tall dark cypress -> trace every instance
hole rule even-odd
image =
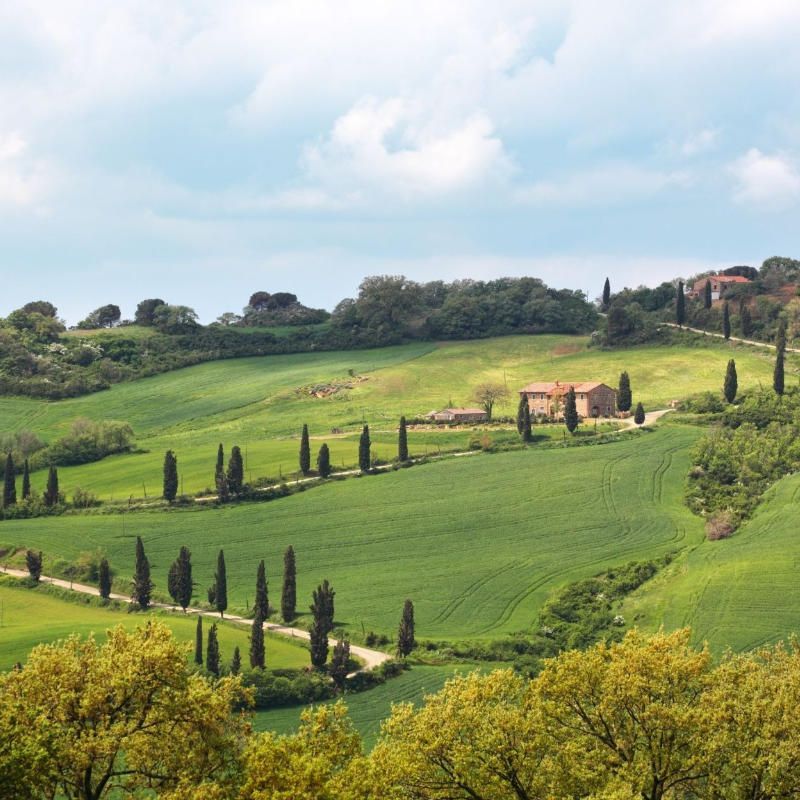
[[[195,584],[192,575],[191,552],[187,547],[182,546],[177,561],[177,595],[176,600],[185,612],[190,604]]]
[[[223,445],[221,442],[218,447],[216,463],[215,470],[215,475],[219,473],[224,471],[224,450]]]
[[[711,284],[710,280],[707,280],[704,287],[704,308],[709,310],[712,306],[712,291]]]
[[[302,429],[299,456],[299,467],[302,474],[307,476],[310,471],[311,467],[310,445],[309,438],[309,433],[307,424],[304,424]]]
[[[268,588],[266,576],[265,563],[263,559],[259,563],[257,571],[257,576],[254,607],[255,614],[261,616],[264,621],[269,617]]]
[[[224,470],[222,470],[217,472],[215,477],[216,483],[217,498],[219,503],[227,503],[230,499],[230,490],[227,476]]]
[[[24,461],[22,484],[22,497],[23,501],[29,499],[31,491],[29,464],[27,457]]]
[[[723,309],[723,318],[722,323],[723,335],[726,340],[730,339],[731,332],[731,328],[729,306],[728,302],[725,302]]]
[[[43,556],[41,551],[37,552],[30,550],[26,550],[26,564],[30,577],[37,582],[40,580],[42,570]]]
[[[611,295],[611,291],[610,282],[608,277],[606,277],[604,284],[602,295],[602,304],[604,308],[607,308],[610,302]]]
[[[136,553],[135,572],[133,580],[132,593],[132,601],[138,604],[141,610],[145,610],[149,607],[150,603],[153,586],[150,576],[150,566],[149,561],[145,553],[143,543],[141,537],[137,535],[136,548]]]
[[[215,575],[215,607],[220,612],[220,616],[223,616],[228,604],[226,568],[223,549],[221,549],[218,554],[217,569]]]
[[[784,321],[782,319],[779,325],[776,340],[776,359],[773,378],[773,387],[776,394],[782,396],[785,388],[784,383],[785,376],[784,373],[785,348],[786,344],[786,329]]]
[[[525,443],[528,443],[532,441],[532,433],[530,408],[526,399],[523,411],[523,423],[522,438]]]
[[[206,663],[206,670],[218,677],[220,673],[220,657],[217,633],[217,627],[215,622],[210,628],[207,640]]]
[[[112,581],[108,559],[104,558],[100,561],[98,581],[100,598],[109,599],[111,593]]]
[[[360,437],[359,446],[359,467],[362,472],[366,472],[370,470],[371,466],[371,456],[370,452],[371,444],[369,432],[369,426],[365,424]]]
[[[46,506],[51,507],[56,505],[59,501],[59,483],[57,470],[55,466],[51,466],[49,469],[46,487],[43,498]]]
[[[227,473],[227,480],[229,489],[232,494],[241,494],[244,484],[244,466],[240,448],[234,445],[231,450],[231,454],[229,459]]]
[[[284,564],[282,594],[281,599],[281,615],[284,621],[288,622],[294,619],[296,615],[296,565],[295,554],[292,546],[289,546],[285,552],[284,557]]]
[[[636,425],[642,425],[645,421],[645,413],[642,402],[638,402],[636,407],[634,415],[634,421]]]
[[[165,454],[163,469],[163,490],[162,494],[164,499],[171,503],[177,495],[178,485],[177,459],[172,450],[167,450]]]
[[[263,669],[265,666],[265,652],[264,641],[263,620],[260,616],[256,615],[251,627],[249,659],[251,668],[256,669]]]
[[[406,420],[405,416],[401,416],[398,434],[398,460],[401,462],[407,462],[409,458],[408,443]]]
[[[350,642],[346,639],[340,640],[334,645],[329,672],[332,680],[339,691],[343,690],[345,686],[350,655]]]
[[[317,470],[320,477],[325,478],[329,477],[331,473],[330,451],[327,444],[323,443],[320,448],[317,459]]]
[[[407,599],[404,604],[400,623],[398,631],[397,646],[397,650],[398,656],[405,658],[409,655],[416,645],[415,636],[415,631],[414,610],[412,601]]]
[[[519,435],[522,436],[524,428],[524,411],[526,407],[529,407],[529,402],[526,394],[521,393],[517,411],[516,422],[517,430]]]
[[[684,285],[682,281],[679,280],[676,293],[676,321],[678,325],[682,327],[685,321],[685,304]]]
[[[3,506],[6,507],[16,504],[17,500],[16,491],[16,483],[14,462],[11,452],[8,452],[5,464],[4,477]]]
[[[203,662],[203,638],[202,619],[202,615],[198,614],[196,629],[194,660],[196,664],[202,666]]]
[[[324,623],[316,619],[314,619],[309,630],[310,638],[310,652],[311,662],[314,667],[318,669],[322,668],[326,663],[328,656],[329,644],[327,632],[324,627]]]
[[[314,618],[325,633],[329,633],[334,628],[334,602],[335,592],[332,588],[327,579],[312,592],[312,603],[310,609]]]
[[[617,407],[620,412],[628,412],[632,404],[632,395],[630,381],[627,371],[623,371],[620,375],[617,398]]]
[[[574,433],[578,425],[579,420],[576,405],[576,398],[574,388],[570,388],[565,396],[564,411],[564,418],[566,426],[570,433]]]
[[[240,649],[238,645],[234,649],[233,655],[231,660],[230,669],[230,674],[235,676],[240,674],[241,670],[241,658]]]
[[[728,363],[724,383],[724,395],[728,403],[732,403],[736,396],[738,389],[738,380],[735,363],[734,359],[730,359]]]

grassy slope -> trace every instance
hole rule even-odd
[[[143,624],[147,619],[156,618],[168,624],[180,641],[195,643],[196,617],[163,612],[148,614],[131,614],[94,605],[67,601],[41,591],[12,586],[7,579],[0,577],[0,608],[2,612],[2,625],[0,629],[0,671],[10,668],[17,661],[24,662],[30,649],[38,644],[52,642],[65,638],[74,633],[85,637],[91,633],[102,634],[105,630],[120,624],[130,629]],[[304,667],[308,665],[309,657],[306,649],[274,635],[267,637],[266,644],[268,666],[275,668]],[[232,656],[234,647],[238,645],[245,661],[249,647],[248,630],[243,626],[224,623],[217,625],[222,659],[227,663]],[[206,635],[213,620],[205,619],[203,624]]]
[[[252,597],[257,560],[266,558],[273,598],[279,590],[282,553],[288,544],[295,546],[298,562],[298,607],[304,610],[313,586],[328,577],[336,589],[337,621],[394,633],[404,598],[414,599],[419,634],[424,637],[490,636],[528,627],[552,588],[629,560],[657,556],[672,548],[701,540],[702,524],[681,503],[690,446],[700,431],[668,424],[656,432],[602,446],[480,455],[332,484],[271,503],[182,512],[149,512],[120,516],[72,516],[0,523],[0,544],[23,545],[44,551],[46,558],[72,558],[82,551],[104,548],[119,575],[132,574],[135,535],[143,536],[157,586],[164,592],[167,569],[182,544],[191,547],[199,591],[211,583],[218,547],[225,547],[230,603],[241,606]]]
[[[629,370],[636,400],[642,399],[646,408],[656,408],[694,391],[719,388],[728,357],[735,355],[742,388],[771,380],[772,355],[721,343],[708,347],[650,347],[610,352],[586,349],[586,337],[548,336],[513,336],[479,341],[440,344],[424,343],[376,350],[275,356],[214,362],[118,386],[95,395],[54,403],[0,397],[0,430],[30,428],[48,440],[64,432],[75,417],[128,420],[134,427],[139,447],[149,452],[111,458],[97,464],[60,469],[62,488],[69,495],[77,485],[109,498],[160,494],[163,453],[169,447],[177,452],[184,491],[195,492],[211,485],[217,444],[240,445],[246,454],[248,478],[293,473],[297,467],[298,433],[304,421],[318,440],[311,443],[314,453],[323,439],[329,440],[334,465],[353,464],[357,459],[357,431],[364,420],[370,423],[376,456],[388,459],[395,455],[395,426],[400,414],[417,415],[451,404],[470,404],[473,387],[484,381],[506,382],[513,395],[496,410],[498,414],[515,414],[517,400],[512,391],[534,379],[599,379],[615,385],[621,370]],[[369,378],[352,389],[322,400],[295,392],[297,388],[311,384],[347,380],[349,370]],[[437,434],[412,432],[409,437],[412,453],[436,448]],[[465,446],[470,433],[448,434],[450,445]],[[42,489],[46,474],[42,470],[33,477],[34,489]],[[330,436],[334,426],[350,433],[343,437]]]
[[[458,673],[466,673],[473,668],[468,665],[425,666],[421,665],[367,692],[344,696],[344,701],[348,708],[350,718],[364,739],[365,748],[369,749],[375,744],[382,721],[390,715],[392,703],[410,702],[419,705],[426,695],[439,691],[447,680]],[[298,725],[304,706],[258,712],[254,715],[254,729],[259,730],[270,730],[281,734],[294,732]]]
[[[651,629],[663,624],[669,628],[691,625],[697,642],[706,640],[717,653],[727,649],[744,650],[800,632],[800,585],[797,568],[800,558],[800,541],[797,535],[796,511],[800,493],[800,475],[793,475],[782,480],[772,488],[755,516],[731,539],[714,542],[704,542],[683,557],[663,576],[646,586],[627,603],[625,613],[630,620],[638,615],[640,624]]]

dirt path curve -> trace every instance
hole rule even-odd
[[[390,654],[351,644],[351,654],[363,661],[365,666],[361,669],[371,669],[391,659]],[[42,575],[40,581],[61,588],[85,594],[99,596],[99,591],[97,587]],[[264,629],[283,636],[305,640],[310,640],[310,634],[304,630],[276,623],[264,622]],[[218,612],[210,611],[189,607],[186,614],[198,614],[208,618],[219,619]],[[0,572],[19,578],[29,577],[27,571],[0,566]],[[223,620],[251,627],[252,620],[236,615],[226,615]],[[151,607],[176,613],[183,613],[178,609],[171,605],[153,602]],[[111,593],[111,599],[130,602],[130,598],[116,593]]]
[[[720,333],[710,332],[686,326],[680,326],[675,323],[659,323],[665,326],[678,329],[694,332],[699,334],[716,338],[725,339],[724,335]],[[728,340],[753,346],[776,350],[776,345],[768,343],[731,336]],[[786,347],[786,352],[800,353],[800,349],[796,348]]]
[[[645,420],[643,425],[650,425],[674,409],[668,408],[645,413]],[[617,420],[624,426],[619,431],[631,428],[636,427],[633,416]]]

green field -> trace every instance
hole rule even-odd
[[[431,666],[419,665],[379,686],[363,693],[346,695],[343,699],[347,706],[350,719],[363,738],[366,750],[374,745],[380,730],[381,723],[390,715],[392,703],[410,702],[416,705],[421,704],[425,696],[439,691],[447,680],[457,674],[465,674],[475,668],[469,665],[455,665]],[[292,707],[258,712],[254,716],[254,729],[259,730],[270,730],[281,734],[290,733],[296,730],[304,707]]]
[[[800,632],[800,581],[797,574],[800,561],[800,539],[797,534],[796,510],[800,499],[800,475],[793,475],[782,480],[771,489],[754,517],[730,539],[713,542],[705,541],[676,562],[666,573],[647,585],[627,602],[624,613],[629,620],[637,616],[643,626],[653,629],[662,624],[669,629],[689,625],[697,642],[707,641],[717,654],[728,648],[743,650],[779,640]]]
[[[516,414],[516,390],[530,380],[598,379],[615,386],[622,369],[630,372],[635,400],[641,400],[649,410],[664,406],[674,399],[705,389],[720,389],[727,359],[735,355],[741,388],[771,381],[772,354],[718,342],[705,346],[645,347],[616,351],[588,350],[586,337],[545,335],[508,337],[457,343],[422,343],[374,350],[303,354],[218,361],[120,385],[97,394],[55,403],[21,398],[0,398],[0,431],[31,429],[47,441],[62,435],[76,417],[127,420],[133,427],[140,452],[109,458],[95,464],[59,469],[61,485],[68,497],[77,485],[105,499],[160,495],[164,450],[173,449],[178,457],[182,492],[194,493],[212,485],[217,444],[240,445],[245,455],[248,480],[264,476],[292,475],[296,472],[299,430],[305,421],[311,426],[313,456],[323,440],[329,442],[333,466],[353,465],[357,459],[357,433],[364,421],[371,425],[374,456],[388,460],[396,455],[396,423],[401,414],[413,416],[453,404],[472,404],[473,388],[485,381],[505,383],[510,391],[509,400],[495,409],[498,415]],[[410,448],[415,454],[468,445],[470,432],[410,431]],[[366,378],[324,399],[297,390],[310,385],[354,381],[350,374]],[[33,476],[34,490],[42,490],[46,474],[42,470]],[[793,356],[788,366],[789,383],[797,364]],[[332,435],[332,428],[342,429],[343,435]]]
[[[700,429],[665,423],[657,431],[599,446],[517,451],[434,462],[395,472],[332,483],[273,502],[188,511],[157,511],[120,515],[75,515],[0,523],[0,546],[25,546],[44,551],[46,560],[75,558],[81,551],[105,550],[118,576],[132,575],[135,535],[142,535],[158,590],[164,593],[168,568],[182,544],[191,547],[199,593],[211,583],[218,548],[225,547],[230,604],[241,608],[252,601],[257,561],[266,558],[272,596],[278,596],[283,551],[291,543],[297,552],[299,608],[305,609],[313,587],[327,577],[336,589],[337,622],[394,634],[404,598],[414,599],[420,637],[487,637],[530,628],[543,601],[554,588],[629,560],[654,557],[702,539],[702,521],[684,508],[682,494],[690,448]]]
[[[130,614],[125,611],[108,609],[95,604],[67,601],[46,592],[44,588],[30,589],[15,586],[6,578],[0,575],[0,671],[11,668],[15,663],[25,661],[29,652],[35,645],[63,640],[72,634],[87,636],[92,633],[100,636],[107,630],[120,624],[130,629],[143,624],[149,619],[157,619],[167,624],[181,642],[195,643],[196,617],[164,612]],[[306,649],[282,637],[268,635],[266,639],[267,662],[270,668],[302,668],[308,665],[309,657]],[[218,623],[218,636],[223,663],[227,663],[232,656],[234,647],[238,645],[245,660],[249,647],[247,627],[228,623]],[[213,620],[204,618],[204,631],[206,635]]]

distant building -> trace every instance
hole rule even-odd
[[[575,391],[576,407],[579,416],[584,418],[616,416],[617,410],[616,400],[617,396],[616,390],[600,382],[532,382],[519,391],[520,395],[527,398],[531,415],[559,417],[563,414],[564,397],[571,387]]]
[[[739,284],[746,284],[751,282],[747,277],[736,275],[710,275],[695,282],[691,289],[687,294],[691,297],[702,297],[705,290],[705,285],[708,280],[711,284],[711,291],[712,301],[716,301],[723,297],[727,288],[732,285]]]
[[[484,409],[476,408],[448,408],[440,411],[431,412],[426,416],[436,422],[449,423],[476,422],[488,421],[488,415]]]

